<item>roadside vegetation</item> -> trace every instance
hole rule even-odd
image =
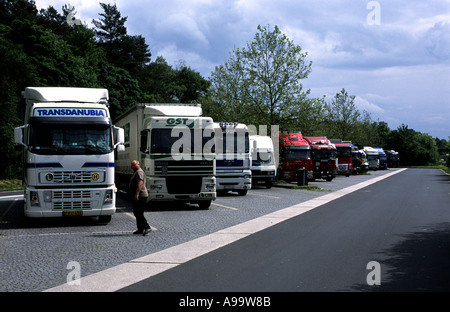
[[[13,179],[11,180],[0,180],[0,190],[9,190],[22,189],[22,182],[21,180]]]
[[[87,23],[69,24],[66,18],[76,9],[72,7],[55,8],[51,6],[38,12],[34,0],[6,0],[0,2],[0,100],[0,156],[0,179],[14,179],[21,176],[21,151],[16,149],[13,136],[14,128],[22,125],[24,104],[20,93],[28,86],[92,87],[109,89],[110,109],[113,119],[137,103],[201,103],[204,114],[218,121],[233,121],[259,126],[265,126],[278,125],[280,131],[302,132],[304,136],[326,136],[331,139],[341,139],[359,146],[381,147],[399,152],[401,166],[424,165],[443,165],[450,168],[450,141],[433,137],[426,133],[418,132],[403,124],[397,129],[390,129],[385,121],[373,120],[368,111],[360,111],[355,104],[355,97],[343,87],[336,90],[336,95],[328,100],[325,95],[315,98],[302,84],[314,68],[312,62],[308,60],[308,53],[282,33],[278,27],[256,25],[256,34],[251,42],[230,52],[230,58],[222,65],[217,66],[209,78],[205,78],[182,61],[174,67],[168,64],[162,55],[153,60],[149,45],[142,35],[129,35],[126,26],[127,19],[132,17],[123,17],[115,4],[99,3],[99,18],[93,21],[94,27],[90,29]]]

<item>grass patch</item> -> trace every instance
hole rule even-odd
[[[311,191],[326,192],[330,192],[334,191],[330,189],[325,189],[318,187],[320,186],[312,185],[308,185],[304,186],[295,186],[291,188],[295,189]]]
[[[22,180],[16,179],[12,179],[14,180],[0,180],[0,190],[17,189],[22,189]]]
[[[440,169],[450,174],[450,168],[446,166],[442,165],[431,165],[427,166],[409,166],[404,168],[421,168],[436,169]]]

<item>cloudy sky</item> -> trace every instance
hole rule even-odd
[[[450,135],[450,0],[380,0],[376,1],[362,0],[121,0],[111,1],[105,0],[99,2],[116,4],[123,17],[128,17],[126,25],[128,34],[144,36],[152,54],[152,60],[162,55],[172,67],[183,62],[207,79],[216,66],[225,63],[234,49],[243,47],[254,38],[258,25],[277,25],[284,34],[308,53],[308,60],[312,62],[312,73],[303,82],[303,86],[310,89],[313,96],[325,95],[328,101],[344,87],[350,95],[355,95],[358,107],[371,113],[373,119],[387,122],[392,130],[405,123],[409,128],[448,140]],[[92,26],[91,19],[97,19],[103,11],[97,1],[87,0],[35,0],[38,9],[47,8],[50,4],[61,13],[63,4],[71,3],[76,9],[76,17]]]

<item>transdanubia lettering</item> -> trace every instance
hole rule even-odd
[[[36,116],[77,116],[98,117],[106,117],[105,114],[104,110],[98,109],[82,109],[59,108],[55,109],[40,109],[36,111],[38,115]]]

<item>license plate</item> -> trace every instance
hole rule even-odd
[[[83,216],[83,212],[81,211],[64,211],[63,214],[63,216],[67,216],[71,217],[78,216]]]

